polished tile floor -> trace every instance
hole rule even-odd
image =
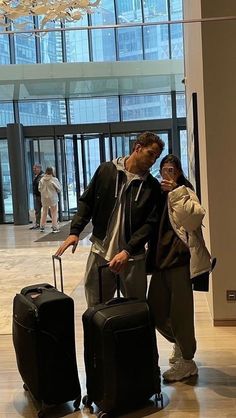
[[[162,384],[162,391],[164,399],[164,410],[158,410],[151,401],[144,409],[121,416],[128,418],[156,417],[187,418],[236,418],[236,327],[213,327],[212,322],[204,293],[195,293],[195,314],[198,348],[195,359],[199,368],[199,376],[185,381],[172,384]],[[25,260],[28,261],[27,270],[35,281],[40,273],[40,279],[48,276],[51,271],[51,257],[60,242],[38,243],[33,242],[40,236],[38,231],[29,231],[28,226],[0,225],[0,284],[7,282],[11,288],[11,273],[16,271],[19,281],[26,268]],[[16,367],[15,357],[11,335],[0,335],[0,418],[17,418],[21,417],[30,418],[37,417],[36,406],[22,388],[22,382]],[[72,294],[75,300],[76,312],[76,326],[77,358],[83,394],[85,394],[85,377],[83,361],[83,353],[81,315],[85,308],[85,303],[83,291],[83,272],[89,248],[88,240],[82,241],[78,250],[73,256],[68,252],[63,257],[65,278],[76,274],[78,278]],[[76,418],[96,416],[82,406],[80,411],[74,412],[70,403],[59,408],[53,409],[48,413],[48,418],[56,418],[68,416]],[[161,371],[165,371],[168,366],[168,359],[171,349],[170,344],[158,335],[158,342]],[[0,294],[0,310],[4,295]],[[48,263],[44,260],[48,258]],[[22,283],[17,283],[18,287]]]

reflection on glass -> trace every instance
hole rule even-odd
[[[91,31],[92,37],[92,60],[94,61],[98,61],[102,62],[107,61],[114,61],[116,60],[115,37],[114,29],[97,29]]]
[[[74,157],[73,144],[73,139],[70,137],[65,136],[65,148],[66,168],[67,188],[68,200],[69,212],[75,212],[77,207],[77,192],[76,188],[75,169]]]
[[[0,162],[1,168],[0,172],[2,177],[1,180],[3,190],[0,191],[3,195],[4,217],[6,222],[7,221],[11,221],[12,219],[13,218],[8,216],[13,214],[12,193],[11,184],[10,171],[9,160],[8,149],[7,140],[0,140]]]
[[[164,149],[161,155],[156,161],[154,165],[152,167],[150,171],[152,175],[160,180],[161,176],[160,175],[160,163],[163,157],[169,153],[170,152],[169,148],[169,144],[168,133],[162,133],[156,132],[157,135],[163,140],[165,145],[164,148]]]
[[[28,126],[34,125],[59,124],[66,124],[66,119],[65,104],[64,100],[43,100],[41,101],[31,101],[19,102],[19,108],[20,120],[23,125]]]
[[[84,136],[85,152],[85,158],[86,176],[87,184],[89,183],[92,178],[94,173],[100,164],[99,140],[99,138],[88,137]]]
[[[128,61],[143,60],[142,36],[141,28],[142,27],[128,27],[124,29],[119,29],[117,30],[118,36],[118,50],[119,60],[124,61]]]
[[[32,33],[32,35],[17,34],[17,32],[14,36],[15,44],[15,56],[16,64],[29,64],[36,63],[36,52],[35,37]],[[16,23],[19,24],[23,22],[28,22],[25,26],[25,30],[30,30],[34,29],[33,17],[32,16],[29,16],[25,17],[16,19]]]
[[[176,96],[176,103],[177,117],[186,117],[186,108],[185,93],[177,93]]]
[[[170,94],[160,94],[156,95],[139,95],[121,96],[122,121],[135,120],[161,119],[172,118],[171,98]]]
[[[182,0],[171,0],[170,3],[170,14],[171,20],[179,20],[183,19],[183,13]]]
[[[88,20],[86,14],[80,21],[76,22],[66,22],[64,27],[74,27],[78,26],[78,30],[67,31],[65,32],[66,44],[66,62],[87,62],[90,60],[89,55],[88,34],[88,30],[79,30],[79,27],[88,26]]]
[[[182,30],[183,32],[182,24],[173,24],[170,29],[171,37],[171,58],[174,59],[183,59],[183,35]]]
[[[96,98],[86,99],[70,100],[70,105],[71,123],[91,123],[106,122],[119,121],[119,104],[118,97],[109,97],[107,98]]]
[[[0,126],[6,127],[5,126],[10,123],[14,123],[14,118],[13,103],[11,102],[0,102]]]
[[[168,25],[162,25],[160,26],[154,26],[144,27],[144,42],[145,60],[160,60],[169,59],[169,46],[168,29]]]
[[[187,131],[185,130],[180,130],[180,143],[181,159],[182,167],[185,175],[186,175],[187,178],[189,174],[189,169],[188,160],[189,162],[188,153],[188,148],[187,135]]]
[[[144,20],[145,22],[149,22],[154,21],[154,22],[159,21],[167,21],[168,19],[168,13],[167,0],[143,0]]]
[[[44,63],[49,63],[53,62],[54,63],[63,61],[62,56],[62,37],[61,32],[57,31],[59,32],[48,32],[44,34],[44,35],[40,37],[40,42],[41,62]],[[46,28],[55,28],[60,27],[60,23],[58,22],[49,22],[46,26]],[[39,17],[39,27],[41,22],[42,18],[43,17]]]
[[[118,23],[137,22],[141,22],[142,20],[142,15],[141,0],[116,0],[117,18]]]
[[[81,140],[79,136],[78,137],[77,143],[78,151],[78,158],[79,170],[80,188],[80,194],[82,194],[84,192],[85,188],[85,182],[83,170],[82,152]]]
[[[100,25],[108,25],[116,23],[115,18],[115,13],[114,0],[102,0],[102,7],[99,8],[99,12],[95,12],[94,14],[91,14],[91,18],[92,26]]]
[[[0,57],[0,63],[1,65],[6,64],[10,64],[10,59],[9,42],[9,36],[7,35],[1,35],[0,38],[0,52],[1,50]],[[6,33],[5,30],[4,32]]]

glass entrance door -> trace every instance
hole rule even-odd
[[[64,134],[60,136],[36,137],[25,137],[26,163],[26,167],[28,190],[29,209],[33,209],[33,195],[32,184],[34,175],[32,169],[34,163],[41,163],[43,171],[47,166],[51,166],[55,168],[55,173],[62,185],[62,191],[59,196],[59,221],[70,220],[77,209],[80,197],[91,180],[97,168],[101,162],[108,161],[118,157],[128,155],[132,152],[133,144],[140,132],[128,131],[120,133],[105,134],[103,133],[84,134],[80,133],[76,134]],[[0,222],[7,222],[13,214],[12,205],[10,177],[7,146],[7,140],[0,140],[0,191],[3,190],[0,199]],[[165,141],[165,148],[161,157],[172,151],[170,130],[154,131]],[[158,178],[159,176],[159,159],[151,169],[151,173]]]
[[[13,212],[12,191],[11,187],[10,168],[9,163],[8,146],[6,138],[5,139],[0,140],[0,223],[5,223],[13,221]]]

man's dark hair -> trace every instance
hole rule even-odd
[[[133,151],[138,144],[144,147],[147,147],[155,143],[157,144],[161,153],[163,150],[165,145],[163,140],[157,135],[153,132],[148,131],[141,133],[137,138],[133,145]]]

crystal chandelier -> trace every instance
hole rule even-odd
[[[32,16],[43,16],[41,23],[41,28],[42,30],[49,21],[57,21],[62,19],[66,21],[77,21],[81,19],[84,14],[93,12],[94,8],[98,7],[101,1],[101,0],[90,1],[88,0],[0,0],[0,25],[5,27],[9,26],[12,21],[15,26],[21,28],[29,22],[17,24],[16,20],[23,17]],[[7,18],[9,23],[5,23]]]

